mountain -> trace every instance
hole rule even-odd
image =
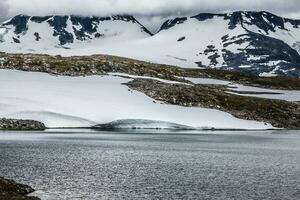
[[[156,37],[164,37],[174,41],[176,40],[180,43],[180,48],[194,52],[185,55],[183,50],[181,55],[176,56],[186,59],[189,54],[189,59],[193,59],[199,67],[216,67],[222,69],[249,72],[261,75],[273,75],[271,74],[281,75],[300,76],[300,47],[300,20],[293,20],[280,17],[267,12],[236,12],[228,14],[214,14],[204,13],[188,18],[178,18],[166,21],[162,26]]]
[[[0,51],[26,53],[30,52],[50,54],[54,55],[59,54],[68,56],[75,55],[108,54],[132,58],[159,63],[191,68],[201,68],[205,67],[216,68],[233,71],[247,72],[263,76],[289,76],[300,77],[300,20],[294,20],[280,17],[268,12],[239,12],[223,14],[202,13],[196,16],[175,18],[166,21],[157,33],[152,34],[132,16],[125,15],[106,17],[59,16],[33,17],[21,15],[13,18],[4,23],[0,29]]]
[[[10,52],[17,51],[33,51],[42,52],[54,48],[60,48],[69,49],[68,45],[72,44],[73,48],[77,43],[77,48],[79,48],[87,43],[97,43],[97,41],[113,42],[148,37],[153,35],[132,16],[126,15],[119,15],[108,17],[97,17],[67,16],[36,16],[18,15],[3,23],[0,29],[0,41],[5,45],[5,49]]]

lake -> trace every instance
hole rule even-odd
[[[45,200],[71,200],[120,199],[197,199],[238,200],[242,199],[265,200],[300,200],[300,131],[180,131],[176,132],[168,131],[150,131],[98,132],[86,130],[53,130],[49,132],[0,132],[0,175],[32,186],[38,191],[33,194]]]

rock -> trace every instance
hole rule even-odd
[[[3,178],[4,177],[0,177],[0,200],[40,200],[39,198],[35,197],[25,196],[35,191],[33,188],[27,185],[16,183],[15,181]]]
[[[186,39],[186,37],[184,36],[182,37],[181,37],[176,41],[180,42]]]
[[[45,130],[46,128],[44,124],[40,122],[32,120],[25,120],[9,119],[4,118],[0,119],[0,130]]]

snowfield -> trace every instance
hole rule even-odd
[[[60,127],[88,127],[100,124],[115,123],[121,119],[119,127],[123,125],[128,128],[128,126],[138,128],[171,128],[183,126],[193,128],[240,129],[267,129],[274,128],[269,124],[260,122],[238,119],[227,113],[212,109],[197,108],[193,107],[190,108],[172,105],[167,105],[150,98],[142,93],[130,90],[128,87],[122,84],[131,80],[131,78],[123,78],[115,75],[80,77],[71,77],[53,76],[42,73],[26,72],[7,70],[0,70],[0,117],[37,120],[43,122],[46,126],[51,128]],[[137,123],[132,125],[133,121]]]

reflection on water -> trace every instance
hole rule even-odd
[[[10,132],[0,133],[0,175],[30,184],[39,191],[34,194],[46,200],[75,199],[93,200],[98,199],[230,199],[300,199],[300,132],[290,132],[284,131],[270,132],[161,132],[146,131],[140,132],[108,132],[74,131],[62,132],[57,130],[46,133],[22,133]]]

